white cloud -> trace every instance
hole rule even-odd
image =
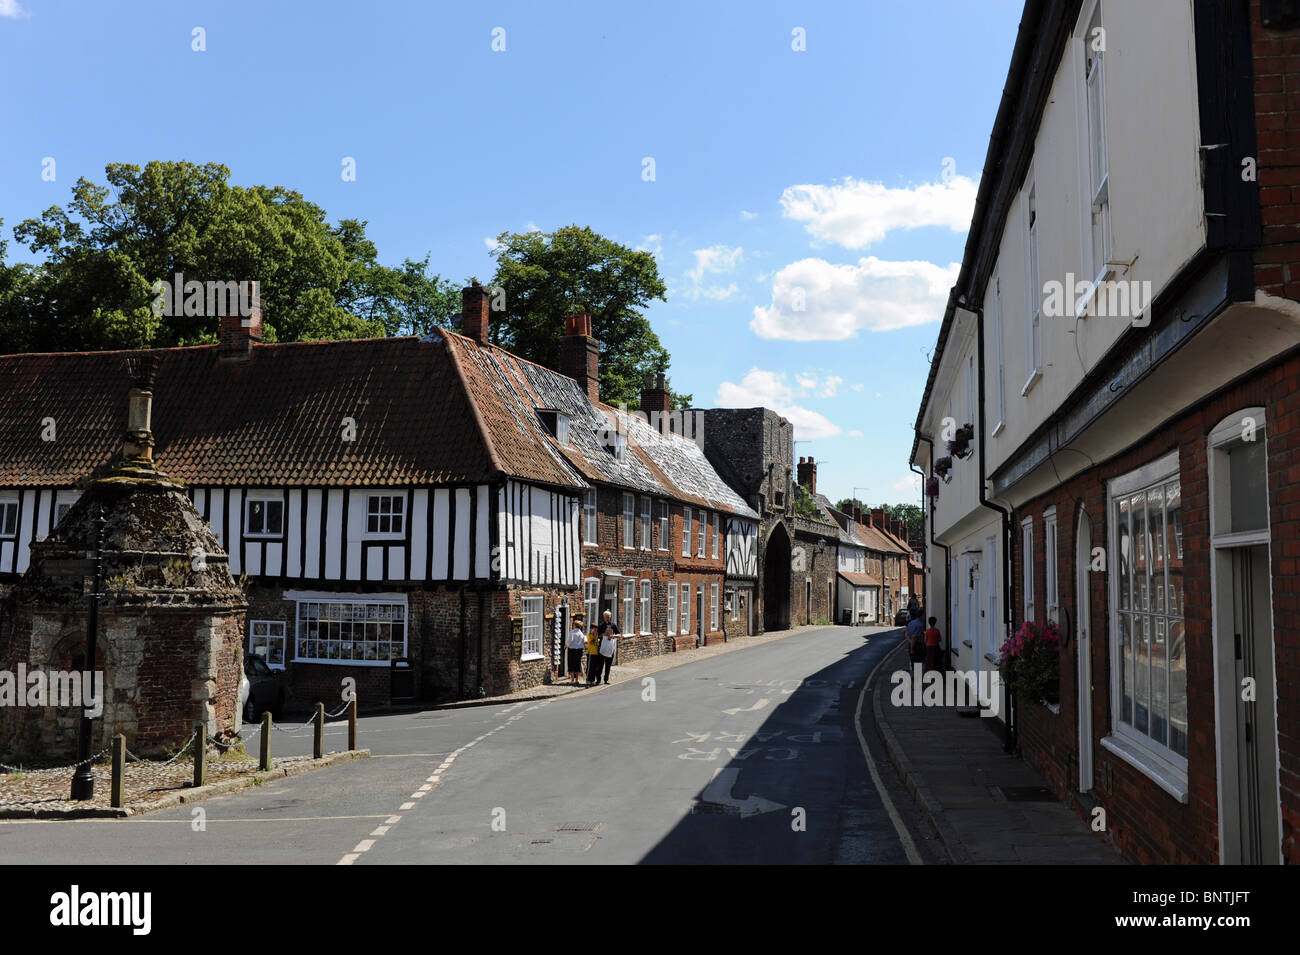
[[[851,386],[851,389],[855,392],[860,392],[864,390],[864,383],[856,383]]]
[[[696,261],[695,268],[688,270],[686,274],[692,286],[686,293],[691,299],[703,297],[718,300],[724,299],[739,291],[738,287],[734,282],[726,287],[705,285],[706,276],[727,274],[734,270],[744,262],[744,252],[742,247],[733,248],[725,245],[716,245],[708,248],[692,251]]]
[[[740,216],[741,221],[749,221],[758,218],[760,214],[741,209]]]
[[[483,241],[488,251],[493,251],[502,244],[498,239],[491,237],[485,237]],[[0,0],[1,3],[4,0]]]
[[[893,490],[897,492],[910,492],[914,494],[919,493],[920,489],[920,476],[912,473],[911,475],[896,482],[892,485]]]
[[[18,0],[0,0],[0,17],[17,19],[29,17],[29,13],[19,4]]]
[[[968,230],[975,203],[977,183],[965,176],[954,176],[945,182],[927,183],[914,187],[898,188],[847,178],[830,185],[795,185],[784,190],[781,200],[784,216],[806,223],[804,228],[819,241],[835,243],[851,249],[859,249],[881,240],[892,230],[938,225],[959,232]]]
[[[636,248],[637,251],[645,251],[657,256],[662,252],[662,234],[652,234],[646,236],[643,240]]]
[[[771,306],[756,306],[750,328],[761,338],[810,341],[848,339],[860,330],[885,331],[939,321],[960,268],[955,262],[945,268],[926,261],[884,261],[873,256],[861,259],[857,264],[833,264],[823,259],[805,258],[781,268],[773,279]]]
[[[863,432],[860,430],[854,429],[849,431],[847,436],[851,438],[858,438],[863,437]]]
[[[753,367],[738,384],[726,381],[719,385],[715,402],[721,407],[767,407],[791,421],[799,439],[813,439],[833,437],[841,435],[841,428],[822,415],[794,403],[795,392],[788,382],[785,373],[769,371]]]
[[[878,392],[876,392],[874,396],[876,399],[880,399],[882,397],[882,393]]]
[[[817,397],[822,398],[830,398],[836,396],[839,385],[843,383],[843,378],[834,375],[830,375],[823,381],[820,389],[817,393]]]
[[[815,375],[804,375],[800,374],[796,376],[796,382],[804,394],[816,388],[818,380]]]

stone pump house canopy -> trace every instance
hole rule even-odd
[[[179,483],[154,467],[150,423],[152,368],[137,359],[132,366],[128,430],[120,453],[93,473],[85,491],[45,540],[31,544],[32,563],[0,607],[0,665],[12,674],[22,665],[27,674],[87,671],[102,676],[102,710],[94,724],[93,753],[107,747],[115,734],[124,734],[129,748],[143,756],[181,748],[201,721],[212,736],[237,730],[246,599],[228,568],[226,553]],[[84,705],[0,706],[0,755],[36,761],[67,759],[75,753]],[[92,557],[101,527],[102,585],[95,661],[85,660]],[[87,685],[80,703],[93,691]]]

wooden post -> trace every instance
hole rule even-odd
[[[357,731],[357,700],[355,692],[350,702],[348,714],[348,751],[356,751]]]
[[[123,805],[124,779],[126,746],[125,735],[119,734],[112,739],[111,777],[111,807],[120,809]]]
[[[198,787],[203,785],[205,777],[206,763],[207,729],[204,722],[195,722],[194,727],[195,737],[193,742],[194,748],[194,765],[193,786]]]
[[[317,702],[315,709],[314,726],[313,759],[321,759],[323,755],[324,719],[324,703]]]
[[[268,710],[262,715],[259,764],[259,771],[269,771],[271,767],[271,749],[272,715]]]

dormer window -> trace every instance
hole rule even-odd
[[[546,429],[557,442],[562,445],[569,445],[569,416],[563,412],[553,409],[538,409],[537,414]]]
[[[618,431],[613,433],[613,439],[612,443],[609,447],[611,453],[617,461],[622,461],[626,458],[627,441],[627,437],[625,433]]]

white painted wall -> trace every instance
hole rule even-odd
[[[1028,374],[1028,323],[1032,298],[1050,281],[1067,282],[1067,275],[1090,280],[1091,213],[1084,83],[1085,30],[1092,7],[1085,2],[1080,22],[1064,53],[1036,139],[1032,164],[1000,237],[995,277],[1000,281],[1006,421],[1004,429],[989,438],[987,468],[993,472],[1061,403],[1131,323],[1131,318],[1089,317],[1042,318],[1040,327],[1041,379],[1022,397]],[[1149,283],[1154,296],[1205,242],[1191,0],[1103,1],[1106,137],[1110,192],[1112,261],[1137,259],[1118,279]],[[989,430],[997,425],[996,311],[995,282],[990,280],[985,295]],[[1039,288],[1030,289],[1027,216],[1030,182],[1036,188]]]

